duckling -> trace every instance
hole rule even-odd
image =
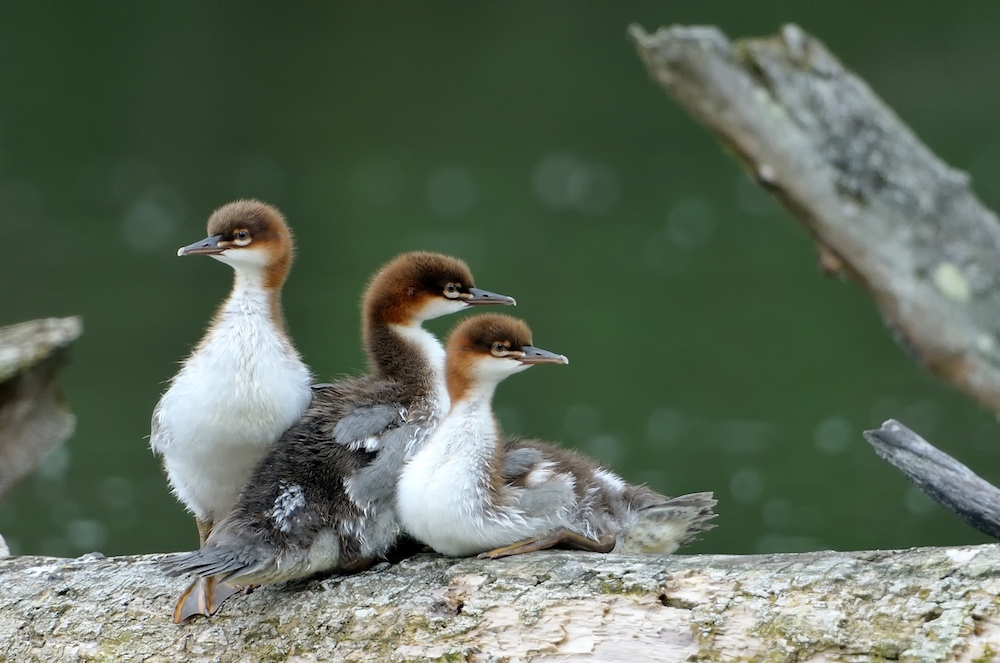
[[[281,290],[289,272],[293,255],[292,234],[279,210],[256,200],[240,200],[220,207],[208,218],[208,238],[178,249],[178,256],[207,255],[234,268],[235,275],[232,290],[221,305],[203,338],[185,361],[156,406],[152,416],[150,446],[161,457],[173,493],[195,517],[201,545],[207,540],[214,525],[229,513],[254,467],[284,432],[300,418],[311,400],[311,375],[286,332],[280,301]],[[238,588],[233,585],[216,585],[214,579],[197,580],[183,592],[175,607],[175,622],[195,612],[211,612]]]
[[[421,444],[450,406],[444,378],[444,347],[421,323],[426,320],[483,304],[514,305],[514,299],[473,287],[473,276],[464,261],[439,254],[419,252],[404,254],[376,272],[362,300],[363,340],[370,366],[370,374],[315,387],[313,401],[299,422],[284,434],[276,447],[264,458],[245,487],[232,513],[215,527],[202,548],[169,561],[166,571],[175,575],[186,572],[244,585],[281,582],[326,571],[354,572],[387,555],[401,534],[394,507],[395,484],[403,461]]]
[[[507,316],[490,314],[468,319],[457,326],[448,339],[446,377],[451,403],[450,411],[403,468],[398,484],[397,508],[404,531],[444,555],[496,558],[560,546],[595,552],[632,552],[669,554],[712,527],[714,499],[710,492],[668,498],[644,486],[630,485],[614,473],[578,453],[538,441],[503,437],[490,405],[497,385],[505,378],[537,364],[568,364],[567,357],[534,347],[530,330],[522,321]]]

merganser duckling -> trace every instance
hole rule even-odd
[[[387,555],[401,533],[394,507],[396,480],[405,458],[420,445],[450,406],[444,379],[444,348],[435,336],[421,327],[421,322],[475,305],[492,304],[514,305],[514,299],[475,288],[471,272],[463,261],[438,254],[420,252],[404,254],[385,266],[373,278],[362,301],[364,342],[372,374],[315,387],[312,405],[257,467],[230,516],[216,526],[201,550],[179,556],[166,564],[169,574],[191,573],[245,585],[281,582],[326,571],[354,572]]]
[[[233,289],[220,307],[203,338],[183,364],[155,408],[152,416],[151,449],[161,456],[172,491],[195,517],[201,545],[205,543],[215,523],[228,515],[255,466],[281,436],[303,413],[311,400],[311,375],[285,331],[279,296],[293,260],[293,240],[289,229],[279,210],[255,200],[240,200],[218,208],[207,221],[208,238],[178,249],[178,256],[207,255],[231,266],[235,272]],[[239,587],[232,585],[217,586],[214,579],[194,581],[178,599],[173,617],[177,623],[193,614],[210,614]]]
[[[630,485],[609,470],[575,452],[537,441],[502,437],[490,405],[496,387],[504,378],[541,363],[567,364],[567,357],[533,347],[530,329],[520,320],[500,315],[481,315],[462,322],[450,335],[447,347],[447,382],[452,409],[403,468],[397,490],[397,508],[404,531],[444,555],[496,558],[559,546],[597,552],[671,553],[710,527],[715,501],[709,492],[668,498],[644,486]]]

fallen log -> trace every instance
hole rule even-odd
[[[95,554],[74,560],[17,556],[0,560],[0,661],[359,661],[525,661],[543,657],[553,661],[818,660],[988,661],[1000,651],[1000,544],[969,547],[862,552],[821,552],[757,556],[626,556],[548,551],[501,560],[451,559],[426,554],[358,574],[263,588],[229,600],[214,617],[176,626],[170,621],[173,602],[184,583],[161,572],[162,555],[104,559]]]

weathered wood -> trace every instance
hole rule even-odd
[[[36,320],[0,328],[0,500],[19,481],[34,470],[42,456],[71,435],[75,426],[75,419],[64,400],[57,381],[57,373],[65,362],[67,348],[82,332],[82,320],[77,317]]]
[[[820,248],[822,263],[827,269],[847,271],[870,292],[887,323],[907,349],[934,373],[1000,412],[1000,223],[970,190],[968,176],[947,166],[931,153],[863,81],[843,66],[819,40],[790,24],[778,36],[730,42],[718,29],[705,27],[670,27],[649,35],[635,25],[629,30],[651,75],[678,102],[733,150],[759,184],[773,193],[812,234]]]
[[[929,443],[913,431],[895,420],[888,420],[877,430],[864,431],[864,435],[879,456],[899,469],[911,482],[936,501],[958,515],[976,529],[1000,540],[1000,490],[974,473],[967,467]]]
[[[229,600],[215,617],[177,626],[170,622],[172,603],[185,581],[164,576],[161,556],[102,559],[90,556],[74,560],[20,557],[0,559],[0,661],[340,661],[524,661],[538,657],[556,661],[874,660],[947,661],[989,660],[1000,648],[1000,544],[973,547],[854,553],[827,552],[757,556],[652,557],[546,552],[499,560],[453,560],[427,554],[353,576],[303,582],[291,587],[271,586]]]

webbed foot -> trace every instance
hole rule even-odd
[[[233,595],[240,592],[248,593],[253,590],[253,586],[247,588],[228,582],[220,582],[214,577],[203,578],[199,577],[188,586],[178,599],[173,612],[173,623],[179,624],[196,615],[212,616],[226,600]]]
[[[560,527],[545,535],[526,539],[479,554],[478,559],[495,559],[520,554],[534,552],[555,547],[560,547],[594,552],[605,553],[609,552],[615,547],[616,539],[615,535],[610,533],[603,534],[594,539],[582,535],[566,528]]]

